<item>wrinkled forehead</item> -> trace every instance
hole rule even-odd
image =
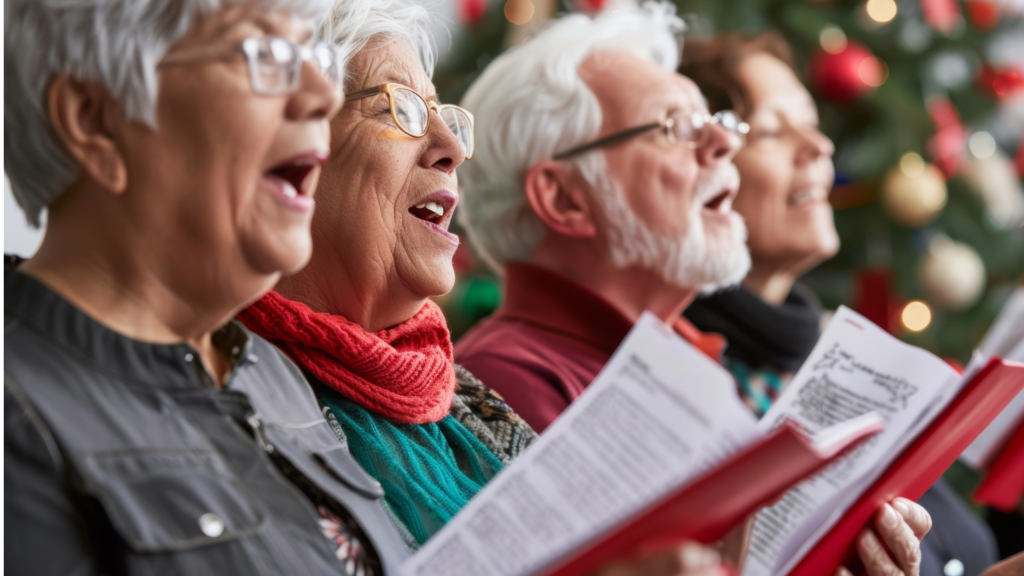
[[[667,112],[679,110],[685,112],[707,111],[707,104],[697,85],[689,79],[643,58],[625,52],[602,52],[591,55],[580,65],[579,74],[594,93],[601,105],[603,117],[602,134],[658,120]]]
[[[400,41],[382,42],[369,42],[350,62],[348,71],[351,91],[357,91],[390,82],[408,86],[428,99],[436,98],[436,91],[417,55],[405,42]]]

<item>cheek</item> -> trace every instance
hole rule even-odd
[[[774,228],[785,225],[785,219],[790,182],[792,178],[792,168],[783,155],[775,153],[769,149],[759,150],[747,149],[736,157],[735,162],[740,175],[740,190],[733,204],[734,210],[742,215],[747,224],[752,245],[758,243],[759,237],[775,234]]]

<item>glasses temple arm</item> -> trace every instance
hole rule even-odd
[[[636,136],[645,132],[659,128],[664,125],[660,122],[645,125],[622,131],[574,148],[555,154],[552,158],[556,160],[560,160],[597,148],[620,142]]]
[[[345,101],[348,102],[372,96],[383,92],[383,86],[378,86],[358,91],[347,95]]]

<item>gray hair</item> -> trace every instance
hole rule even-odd
[[[155,128],[154,108],[158,90],[157,66],[170,46],[186,34],[198,17],[218,12],[224,6],[247,0],[8,0],[5,5],[5,166],[14,196],[30,224],[38,228],[42,210],[56,200],[78,176],[80,169],[55,132],[48,114],[46,91],[52,80],[62,74],[98,84],[114,97],[127,118]],[[299,17],[308,17],[316,23],[326,10],[327,0],[261,0],[264,9],[287,9]]]
[[[493,61],[468,90],[461,104],[475,114],[476,147],[473,160],[460,165],[459,175],[463,190],[458,220],[467,230],[472,245],[486,262],[500,274],[506,261],[526,260],[543,238],[544,228],[526,201],[522,189],[524,174],[536,162],[597,137],[603,119],[597,98],[578,74],[578,68],[588,56],[601,52],[627,52],[674,71],[680,58],[678,36],[685,27],[671,3],[650,1],[639,7],[613,4],[594,17],[578,14],[562,17],[518,47],[514,47]],[[604,154],[600,151],[581,155],[571,162],[596,190],[604,170]]]
[[[336,44],[341,48],[344,62],[348,71],[347,63],[372,41],[378,45],[385,45],[395,41],[405,42],[417,55],[428,78],[432,78],[437,59],[437,49],[431,29],[433,17],[423,6],[408,0],[334,0],[328,17],[323,20],[317,35],[318,41]],[[356,89],[350,85],[351,77],[346,76],[346,93]]]

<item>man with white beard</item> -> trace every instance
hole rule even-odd
[[[505,300],[501,308],[457,344],[454,359],[496,391],[540,433],[591,383],[643,311],[648,309],[712,358],[719,359],[725,341],[716,335],[702,334],[679,315],[699,292],[740,282],[750,267],[742,218],[730,209],[740,181],[731,159],[742,146],[748,127],[729,111],[709,116],[706,102],[693,82],[675,73],[679,55],[675,34],[683,27],[670,4],[649,2],[640,7],[615,4],[597,17],[568,15],[493,61],[470,88],[461,104],[475,114],[477,141],[473,160],[458,167],[462,190],[460,219],[478,253],[505,278]],[[914,502],[898,499],[881,507],[874,523],[857,536],[857,554],[869,576],[919,576],[920,540],[932,525],[926,511]],[[853,575],[843,566],[834,576]]]
[[[586,389],[643,311],[652,311],[716,361],[725,343],[719,336],[702,334],[679,315],[700,291],[740,282],[750,266],[742,218],[730,208],[740,183],[732,158],[742,145],[746,126],[728,111],[711,117],[699,89],[688,79],[673,72],[679,53],[673,31],[680,26],[671,9],[657,5],[594,18],[570,15],[493,62],[468,91],[462,104],[475,114],[478,140],[474,158],[458,170],[463,188],[459,214],[475,248],[505,278],[506,298],[502,308],[464,337],[456,347],[456,360],[496,391],[539,432]]]

